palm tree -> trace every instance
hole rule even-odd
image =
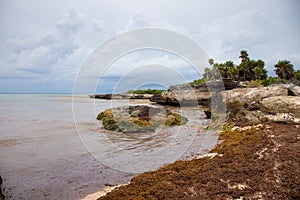
[[[248,64],[245,62],[241,62],[239,66],[238,67],[239,73],[239,77],[243,77],[243,81],[246,81],[246,74],[248,74]]]
[[[231,75],[232,70],[230,69],[235,68],[235,66],[233,62],[229,60],[230,61],[226,61],[224,64],[225,76],[225,78],[232,78]]]
[[[242,50],[240,53],[239,59],[240,57],[242,62],[246,62],[249,61],[249,57],[247,56],[249,56],[246,50]]]
[[[219,76],[218,67],[219,64],[214,62],[214,59],[212,58],[211,57],[208,61],[208,62],[212,67],[211,72],[210,70],[209,75],[211,78],[212,79],[216,80],[220,78]]]
[[[212,58],[211,57],[208,61],[211,66],[213,66],[214,62],[214,59]]]
[[[230,77],[235,81],[239,80],[239,77],[238,70],[235,66],[231,68],[230,67],[229,73]]]
[[[268,70],[264,69],[264,61],[260,59],[254,62],[254,67],[253,71],[254,73],[254,77],[257,81],[257,79],[260,80],[265,80],[267,77],[267,71]]]
[[[278,63],[274,65],[275,69],[276,70],[274,70],[277,75],[279,78],[289,80],[293,78],[294,71],[293,66],[290,62],[291,61],[285,60],[280,60],[282,61],[278,61]]]
[[[226,78],[227,74],[226,73],[226,66],[222,63],[221,63],[217,65],[217,68],[219,72],[221,77],[219,78],[223,79],[221,78]]]
[[[246,50],[242,50],[240,53],[239,59],[240,58],[241,58],[241,62],[238,69],[239,69],[239,76],[243,75],[243,81],[246,81],[247,80],[246,77],[249,73],[249,62],[250,60],[248,56],[249,56]]]
[[[294,72],[294,78],[300,81],[300,70],[298,70]]]
[[[212,79],[212,70],[209,68],[205,68],[204,70],[203,77],[205,79],[209,79],[207,80]]]

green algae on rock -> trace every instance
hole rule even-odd
[[[178,113],[176,113],[164,108],[151,106],[141,105],[137,105],[135,106],[125,106],[107,109],[100,113],[97,117],[97,119],[102,121],[103,127],[108,130],[123,132],[133,132],[154,131],[158,127],[162,125],[168,126],[172,126],[181,125],[187,123],[188,119],[182,116]]]

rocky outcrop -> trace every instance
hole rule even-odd
[[[0,175],[0,200],[4,200],[5,198],[2,192],[2,178]]]
[[[286,123],[293,122],[300,123],[300,87],[292,84],[287,85],[277,85],[266,87],[252,88],[236,89],[228,91],[223,91],[217,95],[221,96],[222,103],[226,104],[227,110],[228,116],[227,114],[228,121],[232,121],[238,123],[257,123],[269,121],[274,122],[282,122]]]
[[[119,100],[124,99],[149,99],[155,95],[151,94],[90,94],[89,96],[90,98],[103,99],[115,99]]]
[[[155,95],[149,100],[160,104],[177,105],[208,105],[209,103],[209,99],[210,99],[212,95],[225,89],[226,90],[236,88],[237,84],[230,79],[225,79],[221,81],[210,81],[205,83],[197,84],[184,84],[180,85],[170,86],[168,90],[165,91],[158,95]]]
[[[221,95],[221,99],[222,99],[225,104],[226,102],[227,109],[235,109],[239,108],[248,107],[255,103],[256,102],[260,101],[265,98],[275,96],[287,96],[288,94],[288,89],[283,87],[280,85],[276,86],[268,87],[246,88],[241,88],[225,91],[223,91],[216,95]]]
[[[276,97],[271,97],[261,100],[257,106],[258,109],[264,112],[273,114],[274,113],[292,113],[296,116],[294,117],[300,117],[300,96],[274,96]]]
[[[153,131],[161,125],[170,126],[185,124],[187,122],[187,118],[184,117],[179,114],[166,109],[160,107],[148,106],[143,106],[137,105],[139,106],[126,106],[108,109],[100,113],[97,117],[97,119],[102,121],[102,124],[105,129],[114,131],[125,132],[136,132]]]
[[[188,89],[190,90],[170,90],[169,88],[169,90],[162,92],[163,93],[159,95],[155,95],[149,100],[160,104],[175,105],[208,105],[208,102],[212,94],[208,91],[203,91]]]

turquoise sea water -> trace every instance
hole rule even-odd
[[[189,123],[182,127],[162,127],[154,133],[142,133],[132,134],[114,133],[102,130],[100,123],[95,119],[98,113],[109,107],[130,104],[144,104],[149,102],[141,101],[113,101],[89,99],[86,95],[77,95],[73,97],[69,94],[0,94],[0,125],[1,129],[0,138],[0,174],[4,180],[3,185],[4,193],[8,199],[79,199],[102,188],[106,183],[115,184],[126,182],[135,174],[150,170],[154,170],[164,164],[180,159],[188,158],[195,154],[202,154],[215,145],[217,136],[201,129],[209,121],[204,119],[203,113],[196,115],[199,111],[192,108],[184,111],[189,118]]]

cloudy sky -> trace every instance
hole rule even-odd
[[[29,0],[25,1],[9,0],[1,0],[0,5],[0,93],[72,93],[74,82],[84,62],[98,45],[121,33],[139,28],[154,27],[175,31],[184,35],[195,41],[207,52],[208,56],[213,58],[218,62],[232,60],[239,65],[239,52],[245,48],[252,59],[264,59],[270,75],[274,75],[273,66],[278,60],[287,59],[291,61],[295,69],[300,69],[300,21],[300,3],[296,0],[246,0],[242,1],[230,0],[185,0],[179,1],[163,0],[126,0],[122,1],[112,0],[77,1],[59,0]],[[171,85],[173,81],[159,83],[159,80],[172,80],[171,73],[175,71],[174,76],[179,76],[188,81],[195,79],[201,75],[193,70],[189,63],[177,56],[167,52],[150,50],[141,50],[122,57],[111,64],[108,78],[105,84],[93,86],[101,92],[109,92],[125,73],[131,70],[137,81],[148,77],[148,82],[164,86]],[[123,77],[123,89],[133,87],[129,83],[133,81]],[[89,90],[85,93],[94,92]],[[153,77],[152,82],[149,78]]]

